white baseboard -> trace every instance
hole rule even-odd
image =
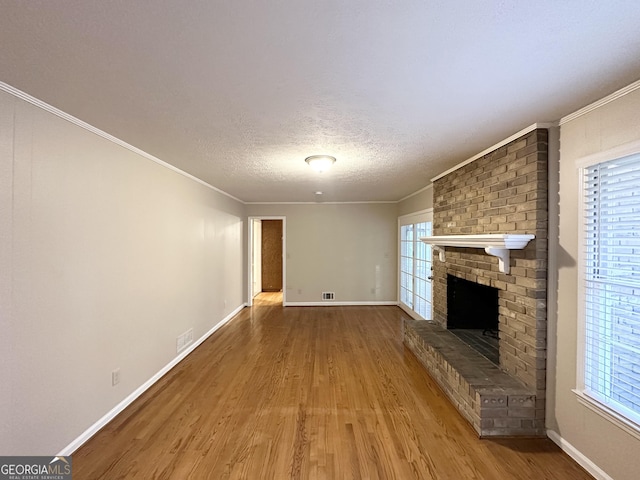
[[[61,451],[57,456],[67,456],[71,455],[81,446],[106,425],[175,366],[186,357],[217,330],[228,322],[244,308],[247,304],[242,304],[214,326],[201,337],[178,355],[169,363],[102,417],[81,434]]]
[[[395,301],[348,301],[344,302],[328,301],[324,301],[320,302],[287,302],[282,306],[323,306],[321,307],[330,306],[397,306],[399,302]]]
[[[561,435],[552,430],[547,430],[547,436],[589,473],[598,480],[614,480],[610,476],[588,458],[571,444],[560,436]]]

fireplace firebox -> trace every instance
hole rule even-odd
[[[481,329],[485,331],[497,332],[499,323],[498,289],[493,287],[476,283],[448,274],[447,279],[447,329]]]
[[[498,289],[473,282],[448,274],[447,279],[447,328],[459,338],[498,366],[500,360],[499,349],[499,314]]]

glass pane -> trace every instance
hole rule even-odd
[[[430,265],[428,265],[426,261],[420,260],[416,260],[415,276],[418,278],[423,279],[427,279],[431,272],[430,271]]]
[[[413,241],[414,237],[413,235],[414,227],[413,225],[405,225],[401,227],[402,231],[402,239],[408,241]]]
[[[416,224],[416,236],[419,241],[420,236],[421,237],[429,235],[428,234],[428,222],[422,222],[424,223],[420,223]]]
[[[408,240],[407,235],[408,229],[412,226],[404,225],[402,226],[401,227],[401,241],[406,241]]]
[[[424,318],[426,315],[426,303],[423,298],[417,297],[416,300],[416,304],[414,308],[414,309],[418,314]]]
[[[407,289],[403,288],[401,288],[401,301],[406,305],[411,308],[413,307],[413,295]]]
[[[402,260],[402,271],[411,275],[413,275],[413,259],[408,257],[403,257]]]
[[[426,258],[427,244],[423,242],[419,241],[416,246],[416,258],[419,259],[424,259]]]

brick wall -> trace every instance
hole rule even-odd
[[[511,251],[511,274],[499,273],[497,258],[488,255],[481,249],[446,247],[446,263],[434,258],[434,321],[446,326],[446,276],[450,274],[499,289],[500,367],[536,391],[536,422],[544,425],[544,395],[546,376],[546,290],[547,264],[547,183],[548,133],[546,129],[537,129],[458,169],[434,182],[434,212],[433,235],[504,233],[530,233],[536,236],[524,250]]]

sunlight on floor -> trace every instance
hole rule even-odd
[[[282,305],[283,301],[283,292],[262,292],[253,298],[253,304],[257,306]]]

